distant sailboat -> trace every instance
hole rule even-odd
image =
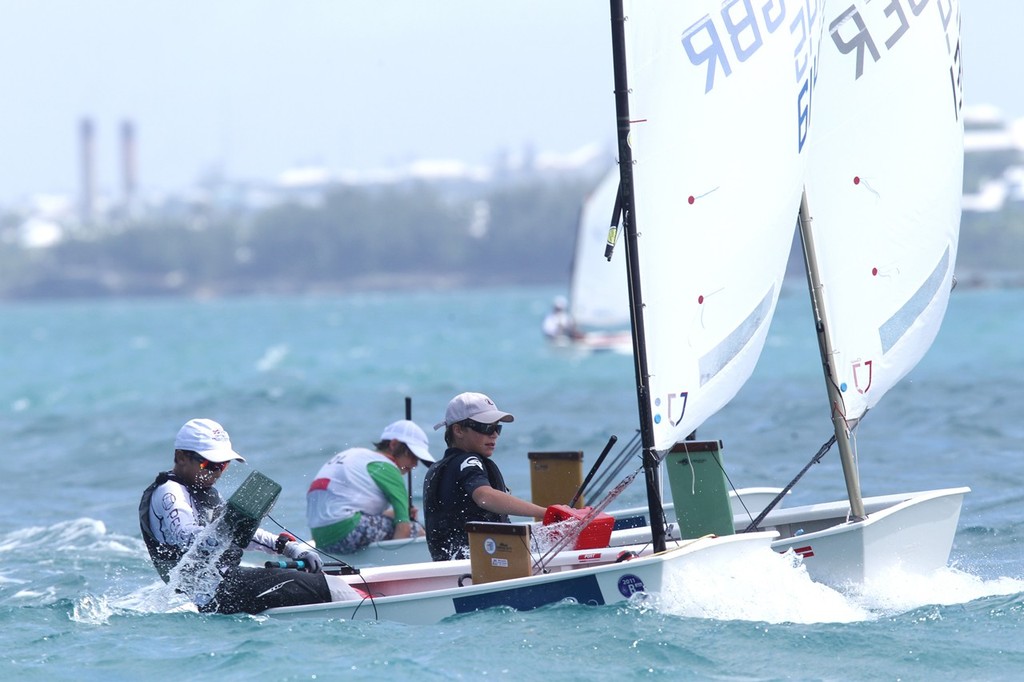
[[[619,172],[617,167],[606,174],[592,193],[587,196],[581,208],[576,237],[566,312],[570,325],[570,331],[552,338],[556,344],[587,351],[610,351],[629,354],[632,350],[632,337],[629,330],[630,319],[628,289],[623,255],[610,252],[611,258],[605,258],[605,249],[619,185]]]

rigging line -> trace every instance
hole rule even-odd
[[[617,436],[611,435],[609,439],[595,463],[583,481],[568,505],[570,508],[574,507],[580,498],[606,457],[608,453],[617,441]]]
[[[740,503],[746,513],[748,519],[753,520],[752,514],[748,508],[734,483],[732,482],[730,477],[722,462],[720,457],[716,457],[716,463],[728,482],[729,488],[736,494],[736,498]]]
[[[549,562],[560,552],[576,541],[584,528],[592,521],[631,484],[634,479],[645,469],[641,466],[620,482],[598,504],[591,508],[590,512],[573,525],[569,532],[562,536],[534,563],[533,568],[535,572],[545,570]]]
[[[632,442],[629,447],[622,450],[610,468],[603,474],[598,482],[594,487],[594,491],[592,496],[599,499],[605,495],[613,482],[617,480],[622,471],[629,462],[637,456],[641,445],[637,442]]]
[[[812,465],[818,463],[836,441],[836,435],[833,433],[829,439],[824,443],[818,451],[790,483],[785,486],[782,490],[762,511],[755,520],[750,523],[742,532],[746,533],[757,530],[759,525],[770,512],[796,484],[809,469]]]
[[[608,488],[612,481],[617,480],[618,476],[629,461],[631,459],[636,456],[640,448],[639,440],[641,432],[637,431],[631,439],[631,440],[624,444],[618,455],[615,456],[614,461],[610,469],[600,476],[598,480],[594,485],[595,491],[592,496],[599,498],[606,494]]]
[[[317,553],[339,563],[344,570],[346,568],[353,572],[351,574],[358,575],[364,586],[367,597],[356,607],[356,612],[361,607],[363,602],[368,598],[373,606],[375,620],[379,620],[376,604],[373,597],[369,583],[358,569],[341,559],[311,544],[305,539],[293,533],[286,527],[275,519],[269,513],[265,516],[283,531],[288,533],[294,537],[300,542]]]
[[[281,529],[294,537],[304,545],[318,554],[340,564],[344,568],[352,570],[354,574],[362,576],[358,569],[347,562],[319,548],[300,536],[292,532],[286,527],[275,519],[268,513],[266,517]],[[363,582],[366,582],[363,577]]]

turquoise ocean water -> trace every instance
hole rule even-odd
[[[582,449],[588,469],[610,434],[628,441],[636,422],[633,368],[628,355],[580,356],[545,346],[538,329],[555,289],[523,288],[474,292],[361,294],[339,297],[196,301],[140,300],[11,303],[0,305],[0,479],[0,672],[5,679],[132,680],[168,675],[220,680],[423,679],[1015,680],[1024,675],[1024,504],[1024,290],[956,290],[940,338],[920,366],[865,419],[857,439],[864,493],[873,494],[969,485],[949,568],[925,579],[894,575],[884,584],[840,592],[813,583],[789,559],[769,553],[730,581],[711,575],[681,575],[654,606],[626,608],[559,605],[524,613],[495,610],[451,618],[430,628],[382,622],[305,622],[173,612],[152,597],[157,580],[138,534],[138,496],[158,470],[170,467],[174,432],[188,418],[204,416],[222,421],[249,462],[229,469],[220,488],[228,494],[255,468],[285,487],[271,516],[300,535],[305,534],[304,491],[319,465],[336,450],[375,441],[386,422],[403,417],[405,396],[411,396],[413,417],[431,433],[433,451],[443,452],[442,438],[428,428],[441,417],[448,398],[466,389],[486,392],[517,419],[502,435],[496,457],[515,493],[529,496],[528,450]],[[831,433],[805,293],[797,288],[784,293],[764,357],[752,379],[734,401],[700,429],[701,438],[721,438],[730,480],[737,486],[783,486]],[[790,504],[839,499],[845,494],[834,450],[793,491]],[[636,483],[620,500],[623,505],[644,504],[643,490]]]

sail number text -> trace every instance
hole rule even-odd
[[[819,14],[819,0],[725,0],[716,16],[706,15],[685,30],[681,39],[682,45],[691,63],[706,70],[705,93],[711,92],[716,84],[716,78],[728,78],[735,68],[748,61],[773,37],[789,40],[792,47],[797,119],[796,130],[798,148],[802,150],[806,140],[810,119],[811,93],[816,72],[815,65],[818,41],[815,37]]]

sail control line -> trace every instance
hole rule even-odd
[[[534,563],[533,569],[535,573],[543,571],[553,558],[559,553],[575,545],[582,532],[603,513],[605,508],[623,492],[643,470],[643,465],[634,471],[613,488],[597,505],[587,509],[586,513],[580,517],[576,518],[564,534],[560,533],[557,540]]]
[[[836,441],[836,437],[834,433],[821,447],[811,459],[801,470],[777,495],[742,532],[745,533],[758,531],[760,524],[766,517],[778,504],[804,475],[813,464],[819,463],[822,458]]]
[[[609,505],[644,471],[646,462],[642,464],[623,479],[594,506],[585,508],[586,513],[573,519],[576,523],[563,534],[559,534],[557,541],[552,544],[543,555],[536,560],[533,567],[535,572],[543,571],[547,565],[558,553],[567,549],[574,544],[589,524],[598,519]],[[668,454],[668,450],[661,454],[655,453],[655,466],[659,467]],[[631,453],[635,455],[638,448],[627,445],[622,454]],[[615,441],[613,437],[609,442],[601,457],[605,455]],[[655,548],[655,552],[664,551],[665,548],[659,549]]]

